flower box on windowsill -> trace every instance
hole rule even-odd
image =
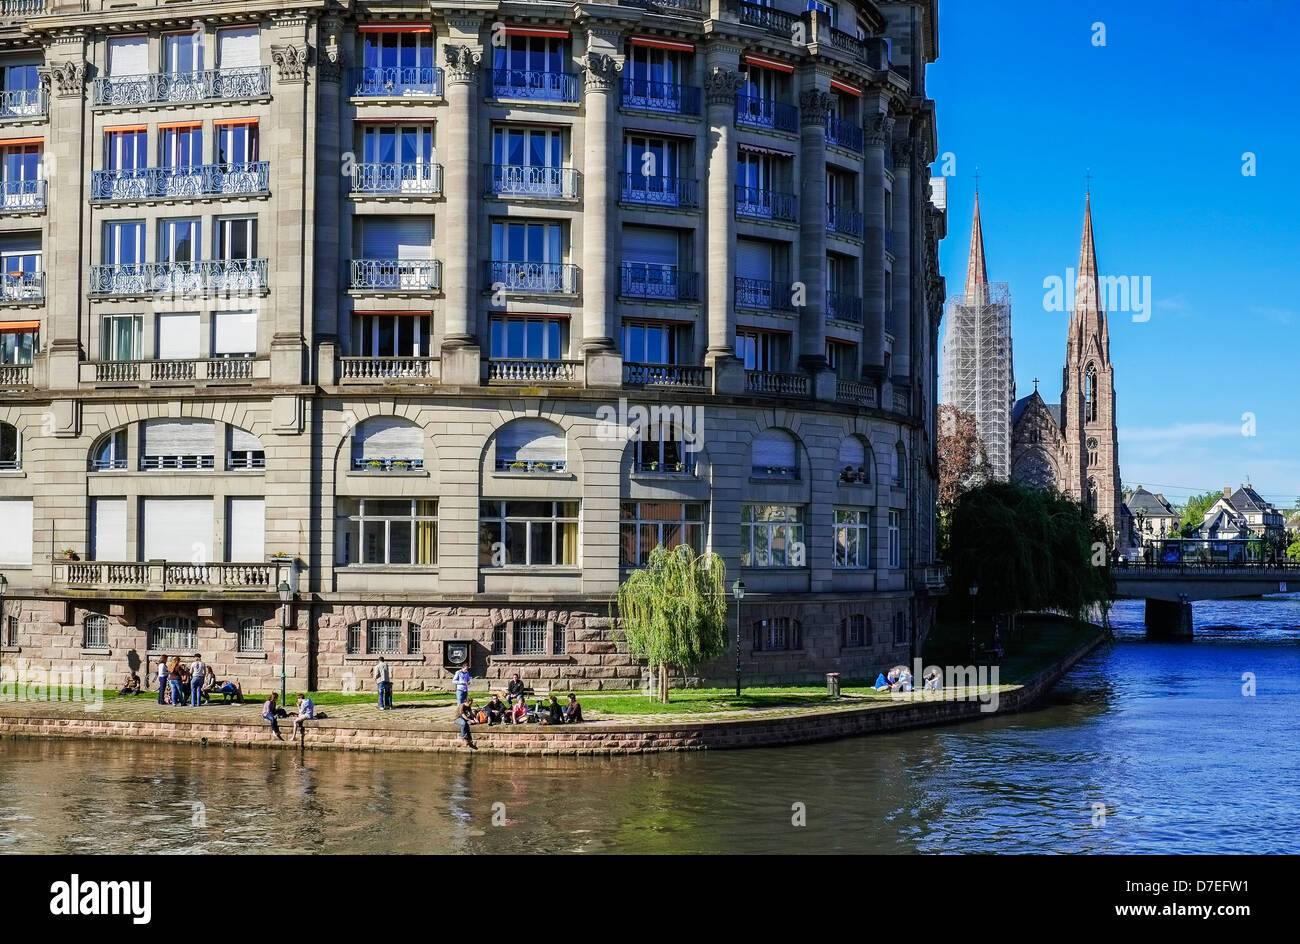
[[[846,467],[840,474],[840,482],[843,484],[870,484],[870,478],[865,469],[861,467],[855,471],[850,467]]]

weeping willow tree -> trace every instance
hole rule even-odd
[[[699,554],[684,544],[668,551],[660,544],[652,550],[645,566],[633,572],[619,588],[617,600],[619,630],[633,656],[648,659],[652,671],[658,668],[660,701],[668,702],[668,669],[693,666],[717,657],[725,651],[727,642],[725,580],[725,564],[717,554]]]

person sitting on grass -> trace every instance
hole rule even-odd
[[[476,749],[469,730],[471,725],[479,723],[470,696],[458,703],[454,717],[460,731],[460,736],[466,745],[472,749]]]
[[[507,686],[507,703],[512,706],[518,701],[523,701],[525,694],[525,687],[520,678],[519,673],[514,673]]]
[[[299,693],[297,697],[297,713],[294,720],[290,742],[296,741],[300,729],[303,729],[303,738],[305,742],[305,722],[316,718],[314,702],[304,693]]]
[[[577,699],[575,694],[571,692],[568,696],[568,704],[563,708],[564,718],[567,723],[583,723],[582,709],[580,703]]]
[[[278,695],[273,692],[264,704],[262,714],[263,718],[269,722],[271,731],[278,740],[283,740],[277,721],[277,716],[279,709],[277,703],[278,699]]]
[[[135,695],[141,693],[141,685],[139,675],[132,673],[127,673],[124,680],[124,685],[119,694],[124,696],[127,695]]]
[[[542,718],[542,723],[552,725],[559,725],[564,723],[564,715],[562,706],[560,705],[556,696],[552,693],[549,703],[545,707],[545,714]]]
[[[489,726],[501,723],[506,720],[507,714],[507,709],[505,704],[501,699],[499,693],[493,693],[491,697],[485,706]]]
[[[521,696],[515,703],[511,713],[513,723],[518,724],[526,724],[531,720],[526,700]]]

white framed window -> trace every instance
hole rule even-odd
[[[480,567],[519,566],[576,566],[578,562],[579,503],[575,501],[506,500],[480,502]]]
[[[495,468],[499,471],[529,471],[558,472],[565,470],[567,459],[567,441],[564,429],[552,422],[538,418],[521,418],[508,423],[497,432],[495,440]]]
[[[257,311],[220,311],[212,313],[212,357],[251,357],[256,354],[258,322]]]
[[[742,567],[806,567],[806,550],[804,542],[804,507],[797,505],[772,505],[746,504],[741,506],[740,562]]]
[[[851,509],[837,508],[833,510],[834,550],[834,566],[838,568],[870,568],[870,522],[872,513],[870,509]]]
[[[620,506],[620,565],[626,567],[644,566],[654,548],[659,545],[669,549],[684,545],[691,547],[698,555],[704,553],[706,525],[705,505],[701,503],[668,501],[646,501],[642,502],[622,502]]]
[[[425,499],[363,499],[345,498],[339,500],[338,523],[339,529],[338,560],[339,566],[364,565],[407,566],[433,565],[437,563],[437,501]]]
[[[492,318],[490,329],[490,358],[497,359],[558,360],[564,358],[565,348],[563,325],[561,319],[510,317]]]
[[[134,361],[142,359],[143,325],[143,315],[104,315],[101,321],[101,361]]]
[[[91,499],[91,527],[89,559],[97,561],[128,561],[127,509],[126,497],[101,497]]]
[[[204,68],[204,52],[202,35],[196,31],[169,33],[163,35],[163,59],[164,71],[173,74],[187,74],[201,72]]]
[[[142,524],[143,548],[140,557],[141,561],[160,560],[181,563],[205,564],[213,561],[212,546],[214,531],[214,500],[210,497],[195,498],[142,498]]]
[[[215,259],[226,261],[254,259],[257,252],[257,217],[226,217],[215,220],[213,224],[215,236]]]
[[[127,431],[124,427],[107,434],[100,439],[93,448],[90,464],[91,471],[118,470],[127,468]]]
[[[352,318],[353,355],[365,357],[426,357],[432,353],[430,339],[431,317],[428,313],[392,314],[377,314],[353,313]]]

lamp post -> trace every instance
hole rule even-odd
[[[976,654],[975,631],[975,613],[976,599],[978,592],[978,586],[976,582],[972,582],[969,588],[969,593],[971,602],[970,613],[971,620],[970,637],[970,651],[972,664],[974,663]]]
[[[8,644],[8,619],[5,613],[4,604],[7,588],[8,581],[4,574],[0,572],[0,654],[3,650],[3,646]],[[0,670],[0,686],[3,686],[3,672]],[[2,655],[0,655],[0,669],[2,668]]]
[[[277,588],[282,605],[280,622],[282,634],[281,657],[281,685],[280,702],[282,706],[286,703],[286,672],[287,636],[289,605],[293,596],[293,592],[287,581],[281,581]]]
[[[737,579],[733,584],[732,591],[737,604],[736,637],[735,649],[736,661],[735,669],[736,673],[736,695],[739,699],[741,692],[741,617],[740,608],[746,589],[742,580]]]

